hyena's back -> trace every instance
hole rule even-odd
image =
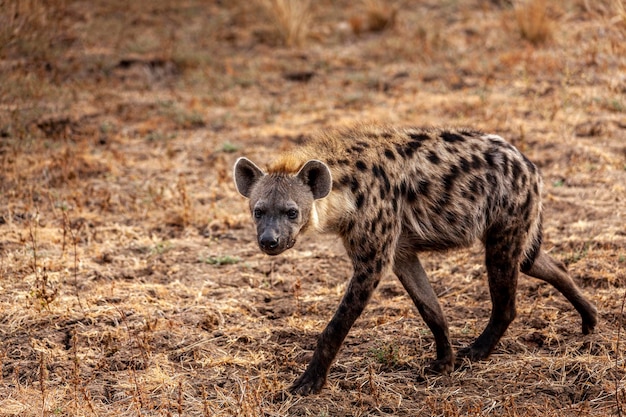
[[[478,239],[485,240],[487,232],[493,228],[507,229],[507,233],[522,234],[522,249],[527,256],[533,257],[533,248],[538,246],[540,238],[541,204],[540,196],[542,183],[538,169],[515,148],[498,136],[485,134],[476,130],[402,128],[366,125],[348,129],[323,132],[296,153],[283,156],[270,167],[269,172],[296,171],[303,162],[312,158],[322,160],[330,167],[333,178],[333,195],[343,209],[325,211],[325,223],[320,229],[339,232],[355,225],[350,219],[354,216],[373,215],[373,219],[360,227],[369,228],[372,234],[387,233],[391,223],[384,218],[396,214],[401,219],[403,236],[414,250],[437,250],[469,245]],[[390,210],[385,212],[383,207],[390,205]],[[327,204],[333,205],[332,197]]]

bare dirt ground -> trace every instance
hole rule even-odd
[[[156,2],[8,0],[0,4],[0,416],[98,415],[202,416],[539,416],[622,415],[625,396],[623,307],[626,270],[626,19],[622,0],[550,2],[545,21],[526,6],[502,1],[400,1],[388,3],[319,0],[300,19],[291,11],[292,30],[280,30],[279,6],[264,7],[262,1],[165,0]],[[337,238],[310,235],[282,257],[270,258],[259,254],[246,204],[232,186],[231,166],[241,154],[263,163],[280,150],[301,143],[313,130],[367,120],[411,125],[466,125],[503,135],[539,165],[545,177],[545,248],[567,263],[572,275],[601,312],[596,334],[582,337],[579,317],[562,296],[542,283],[523,277],[518,294],[518,317],[488,361],[467,364],[446,377],[423,374],[435,351],[432,336],[394,276],[387,277],[349,335],[320,394],[303,398],[280,395],[303,370],[318,335],[335,310],[352,269]],[[488,318],[490,306],[480,247],[421,256],[449,320],[455,348],[466,346],[480,333]]]

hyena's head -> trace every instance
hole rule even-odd
[[[327,165],[317,160],[308,160],[297,173],[273,173],[267,174],[251,161],[243,157],[238,159],[234,167],[234,180],[239,193],[248,198],[251,213],[257,228],[257,239],[260,249],[268,255],[277,255],[294,246],[299,233],[306,228],[311,218],[314,200],[324,198],[330,193],[332,185],[331,173]]]

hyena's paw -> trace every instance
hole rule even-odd
[[[582,333],[585,335],[592,334],[598,322],[597,317],[597,310],[592,306],[587,314],[583,315],[582,328]]]
[[[463,359],[467,359],[472,362],[479,361],[487,358],[491,352],[491,349],[483,346],[475,342],[474,344],[459,350],[457,356],[457,363],[461,363]]]
[[[326,378],[315,373],[311,372],[307,369],[291,386],[289,389],[290,394],[305,396],[312,394],[315,394],[320,392],[325,383]]]
[[[429,374],[439,374],[446,375],[453,371],[454,367],[454,356],[450,356],[449,358],[444,358],[431,361],[424,371]]]

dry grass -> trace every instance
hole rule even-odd
[[[615,16],[613,17],[612,22],[618,25],[622,30],[626,29],[626,8],[624,0],[613,0],[613,12]]]
[[[48,61],[59,53],[59,43],[63,41],[63,27],[62,18],[65,12],[65,1],[27,0],[5,0],[0,3],[0,57],[18,59],[24,56],[41,61]]]
[[[568,2],[553,18],[553,41],[534,49],[499,25],[512,11],[479,2],[403,2],[396,29],[343,38],[338,29],[366,10],[357,4],[326,1],[308,4],[316,26],[304,49],[273,48],[259,38],[257,30],[267,28],[267,20],[229,2],[87,2],[66,0],[59,26],[37,26],[42,14],[51,19],[56,3],[38,2],[2,3],[2,20],[34,36],[73,42],[53,42],[50,51],[10,43],[0,57],[0,416],[82,415],[87,416],[324,416],[471,416],[616,415],[624,412],[626,379],[622,305],[626,280],[625,236],[626,162],[621,73],[626,72],[626,44],[606,13],[593,13]],[[579,318],[563,298],[547,286],[525,278],[520,281],[518,317],[489,360],[460,367],[448,376],[426,375],[425,367],[434,355],[433,339],[397,280],[388,276],[345,342],[321,395],[303,398],[280,395],[305,367],[317,336],[336,308],[351,270],[338,240],[325,236],[307,237],[282,257],[270,259],[259,254],[245,205],[232,186],[231,168],[238,155],[266,162],[278,151],[299,144],[312,130],[365,119],[417,125],[467,125],[501,133],[539,164],[545,177],[545,241],[550,252],[567,262],[572,275],[601,311],[597,334],[581,337]],[[479,247],[463,251],[424,255],[423,260],[449,320],[455,349],[467,345],[480,333],[489,315],[489,301]],[[22,21],[4,11],[28,6],[33,15]],[[284,77],[295,70],[315,74],[305,80]],[[53,71],[40,64],[44,55]]]
[[[553,28],[548,13],[548,2],[544,0],[519,0],[514,3],[515,16],[519,32],[522,37],[535,45],[541,44],[549,40],[552,35]]]
[[[291,47],[303,45],[308,35],[313,23],[310,0],[257,0],[264,10],[266,14],[270,19],[277,34],[281,42],[285,45]]]

